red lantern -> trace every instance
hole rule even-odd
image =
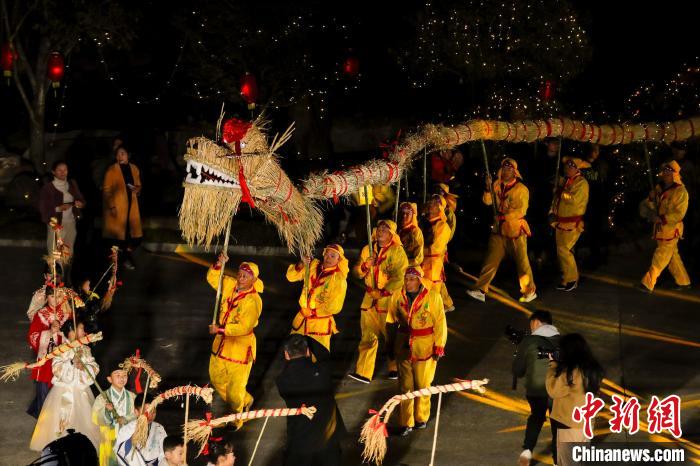
[[[543,101],[548,102],[552,100],[554,96],[555,88],[555,84],[552,80],[547,80],[542,83],[540,90],[540,96]]]
[[[251,110],[255,109],[256,103],[258,96],[258,88],[255,76],[247,72],[241,79],[240,84],[240,93],[242,97],[248,105],[248,109]]]
[[[359,71],[359,59],[354,56],[350,56],[345,59],[343,66],[343,73],[350,77],[354,77],[358,75]]]
[[[5,43],[2,47],[0,54],[0,59],[4,77],[9,78],[12,76],[12,72],[13,68],[17,55],[11,43]]]
[[[64,78],[65,70],[64,56],[59,52],[55,51],[50,54],[48,59],[47,74],[48,79],[51,81],[53,87],[57,89],[60,85],[60,81]]]

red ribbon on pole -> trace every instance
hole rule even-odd
[[[239,159],[239,174],[238,172],[239,183],[241,187],[242,195],[242,202],[249,203],[250,207],[255,208],[255,204],[253,199],[250,193],[244,173],[243,165]]]
[[[140,367],[139,367],[136,374],[135,379],[135,390],[137,394],[143,393],[143,389],[140,382],[140,377],[142,372],[142,368]],[[136,351],[135,356],[136,358],[140,358],[140,349],[137,348]]]

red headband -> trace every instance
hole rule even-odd
[[[240,265],[239,269],[247,273],[248,273],[255,278],[255,274],[252,269],[248,264],[244,263]]]
[[[417,268],[413,267],[408,267],[406,270],[405,274],[407,275],[411,275],[416,276],[420,278],[424,277],[423,276]]]

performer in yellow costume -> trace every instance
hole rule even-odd
[[[662,271],[667,267],[675,280],[676,288],[680,290],[690,288],[690,280],[678,250],[678,242],[683,236],[683,220],[688,209],[689,195],[681,179],[679,164],[675,161],[670,161],[662,166],[660,175],[661,183],[657,185],[647,201],[647,207],[654,210],[650,217],[654,224],[654,230],[653,237],[657,243],[650,268],[644,276],[639,286],[643,291],[652,292]]]
[[[257,265],[251,262],[241,262],[236,279],[224,275],[222,287],[222,301],[218,316],[218,323],[209,326],[209,334],[216,335],[212,345],[209,369],[210,379],[215,390],[230,407],[233,413],[238,413],[250,407],[254,398],[245,390],[253,362],[256,357],[256,339],[254,333],[262,308],[262,301],[260,295],[265,287],[259,277],[259,270]],[[223,252],[217,262],[208,271],[207,280],[213,288],[217,288],[221,268],[227,259]],[[237,422],[236,427],[240,428],[243,422]]]
[[[337,332],[334,316],[342,310],[347,288],[348,262],[344,255],[344,250],[340,245],[330,244],[323,250],[323,260],[314,259],[308,263],[309,271],[309,282],[304,284],[299,300],[300,309],[293,320],[291,333],[296,333],[311,337],[330,351],[331,336]],[[304,262],[288,266],[286,277],[289,282],[305,281],[306,269]]]
[[[569,292],[577,287],[579,275],[573,249],[584,228],[584,219],[589,197],[589,186],[587,181],[581,173],[581,169],[591,167],[588,163],[578,158],[565,157],[563,161],[564,176],[559,182],[552,204],[549,215],[550,222],[556,233],[555,239],[558,259],[562,275],[561,283],[556,287],[557,290]]]
[[[444,265],[447,255],[447,245],[452,235],[452,231],[448,225],[445,212],[446,210],[446,201],[444,197],[436,194],[431,197],[426,206],[427,210],[426,215],[428,222],[425,234],[424,259],[422,264],[422,268],[427,279],[431,281],[440,292],[444,302],[446,312],[454,311],[454,305],[445,285],[445,278]]]
[[[402,245],[407,256],[409,266],[421,265],[423,261],[424,236],[418,225],[418,213],[417,204],[408,202],[404,202],[400,204],[401,226],[399,230],[399,235]]]
[[[371,254],[367,245],[362,249],[359,262],[355,269],[356,274],[364,280],[366,289],[361,306],[361,318],[360,322],[362,334],[358,349],[359,354],[355,372],[348,375],[353,379],[365,383],[370,383],[374,373],[379,337],[386,338],[385,319],[391,295],[402,287],[404,274],[408,260],[396,231],[396,224],[390,220],[380,220],[377,225],[372,244],[373,248]],[[395,362],[390,361],[389,368],[389,378],[397,378]]]
[[[410,267],[406,270],[403,288],[392,296],[387,317],[387,333],[398,364],[400,393],[404,393],[429,387],[432,383],[435,373],[438,359],[443,356],[447,337],[447,328],[442,299],[437,286],[423,276],[423,270],[419,267]],[[430,415],[430,395],[400,402],[400,424],[402,428],[401,434],[406,435],[414,428],[421,429],[425,428]]]
[[[447,222],[451,230],[450,241],[452,240],[456,231],[457,222],[456,218],[457,200],[459,196],[455,194],[450,193],[449,185],[440,182],[437,186],[437,193],[445,200],[446,204],[445,213]]]
[[[522,181],[520,174],[517,169],[517,163],[511,158],[505,158],[501,163],[493,189],[496,199],[492,199],[490,190],[485,191],[483,195],[483,202],[487,205],[491,205],[495,201],[497,216],[494,222],[489,240],[487,254],[474,290],[466,291],[473,298],[483,302],[491,282],[495,276],[501,261],[506,253],[514,258],[518,275],[521,295],[520,302],[529,302],[537,298],[534,280],[527,253],[527,239],[531,234],[529,226],[525,218],[527,212],[529,200],[529,191]],[[487,178],[487,187],[491,181]]]

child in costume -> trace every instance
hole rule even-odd
[[[46,304],[33,315],[28,334],[28,342],[35,354],[37,360],[41,359],[56,346],[65,342],[63,336],[59,331],[61,327],[71,315],[70,311],[66,312],[64,301],[58,302],[58,296],[55,288],[47,287],[46,292]],[[52,368],[53,361],[49,361],[43,365],[32,369],[31,378],[35,381],[36,389],[36,395],[26,412],[37,419],[52,384],[53,375]]]
[[[53,386],[48,395],[42,409],[30,443],[30,449],[40,451],[48,444],[57,439],[67,435],[67,430],[72,429],[85,435],[97,449],[99,442],[99,429],[91,422],[90,415],[94,399],[90,386],[99,369],[99,367],[92,356],[88,345],[69,350],[53,359]],[[85,336],[82,323],[77,323],[77,330],[73,325],[73,321],[68,321],[64,326],[63,333],[68,335],[68,339],[72,341]]]
[[[163,445],[164,441],[167,436],[166,432],[162,425],[154,421],[156,414],[156,409],[148,410],[148,404],[144,404],[144,409],[148,423],[148,435],[145,444],[142,448],[138,448],[133,444],[132,439],[137,424],[137,420],[131,421],[118,430],[114,451],[117,457],[119,466],[160,466],[165,464]],[[138,406],[141,406],[143,399],[143,395],[140,395],[136,402]]]
[[[107,399],[102,394],[97,397],[92,407],[92,422],[99,426],[100,434],[99,456],[100,466],[114,466],[118,464],[116,455],[114,451],[114,445],[119,429],[123,426],[137,418],[135,406],[136,394],[125,389],[128,378],[126,371],[115,368],[107,378],[111,385],[105,392]]]

